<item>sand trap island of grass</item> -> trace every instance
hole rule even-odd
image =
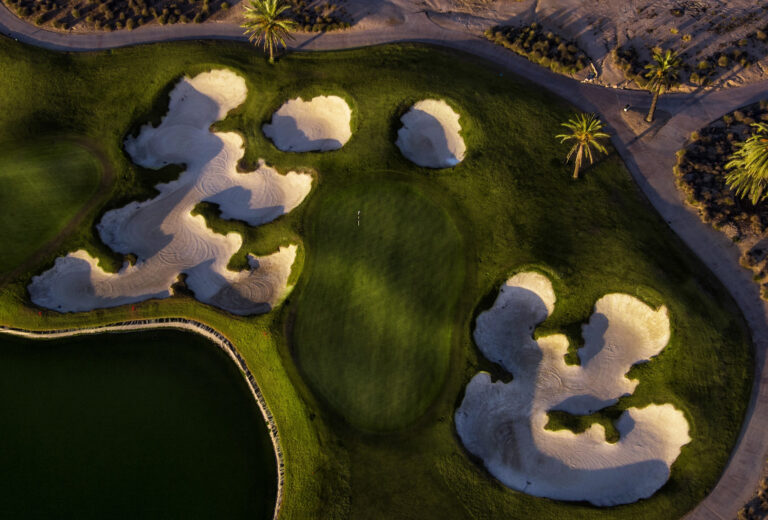
[[[319,96],[304,102],[300,97],[286,102],[273,114],[271,123],[263,125],[264,134],[272,140],[277,148],[283,151],[294,152],[327,151],[340,149],[351,137],[350,123],[351,119],[351,109],[345,100],[337,96]]]
[[[228,70],[216,70],[181,80],[171,92],[168,112],[158,127],[145,125],[138,136],[126,139],[125,148],[135,163],[148,168],[158,168],[171,163],[185,164],[187,168],[177,181],[156,185],[160,195],[146,201],[138,202],[107,212],[97,226],[103,242],[117,252],[137,256],[135,265],[125,264],[117,274],[106,273],[86,251],[79,250],[57,259],[53,268],[34,278],[28,288],[32,301],[39,306],[61,311],[84,311],[171,296],[171,287],[182,273],[187,274],[186,283],[197,299],[237,314],[244,315],[268,311],[285,293],[296,251],[296,245],[285,246],[267,257],[249,257],[250,270],[235,272],[227,268],[228,261],[242,246],[242,238],[238,233],[218,234],[208,229],[204,217],[190,214],[197,204],[204,201],[219,204],[224,219],[241,219],[254,227],[271,221],[299,206],[312,188],[311,175],[292,172],[282,175],[262,162],[256,171],[245,174],[237,172],[237,164],[243,153],[243,140],[237,133],[211,133],[208,127],[245,101],[247,89],[243,78]]]
[[[455,166],[463,160],[466,149],[464,141],[460,134],[459,116],[448,104],[441,100],[427,99],[415,103],[408,112],[401,117],[402,127],[398,132],[397,145],[405,157],[419,166],[434,168],[446,168]]]
[[[502,366],[515,377],[510,383],[492,382],[489,373],[478,373],[467,386],[465,397],[455,415],[457,431],[467,449],[482,459],[490,472],[507,486],[529,494],[561,500],[586,501],[599,506],[626,504],[652,495],[668,480],[671,465],[679,455],[682,446],[690,442],[688,424],[682,412],[668,404],[626,409],[616,423],[621,439],[614,444],[606,442],[604,426],[595,424],[579,435],[567,430],[545,430],[550,409],[577,415],[587,415],[616,403],[619,398],[633,393],[638,383],[625,376],[633,365],[649,360],[666,346],[670,336],[669,321],[665,306],[655,311],[634,297],[624,294],[608,294],[598,300],[590,320],[582,329],[585,345],[578,351],[581,365],[567,365],[564,358],[568,348],[567,336],[556,334],[533,339],[535,328],[553,312],[556,297],[549,279],[539,273],[525,272],[510,278],[502,288],[492,308],[479,315],[474,335],[477,345],[488,359]]]

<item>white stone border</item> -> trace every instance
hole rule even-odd
[[[273,520],[278,518],[283,498],[284,474],[284,463],[279,434],[277,426],[254,377],[242,357],[231,342],[222,334],[213,328],[198,321],[182,318],[159,318],[155,319],[132,320],[93,327],[66,329],[43,330],[36,331],[4,326],[0,326],[0,333],[35,339],[51,339],[93,334],[121,332],[139,330],[168,329],[187,330],[205,337],[220,347],[240,369],[244,376],[268,427],[270,437],[276,458],[278,479],[276,500],[273,516]]]

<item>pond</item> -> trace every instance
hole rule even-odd
[[[271,518],[276,496],[275,457],[264,420],[238,368],[216,345],[194,334],[176,331],[148,331],[123,334],[104,334],[53,340],[32,340],[0,335],[0,504],[5,518]]]

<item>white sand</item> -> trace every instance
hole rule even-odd
[[[396,143],[405,157],[420,166],[432,168],[446,168],[454,166],[463,160],[466,149],[463,139],[460,134],[459,116],[448,104],[441,100],[427,99],[415,103],[408,112],[401,117],[403,126],[398,132],[398,138]]]
[[[138,259],[135,265],[124,265],[117,274],[105,273],[87,252],[80,250],[58,259],[52,269],[34,278],[29,286],[30,298],[37,305],[61,311],[84,311],[170,296],[170,288],[180,273],[187,273],[186,283],[198,299],[234,313],[243,315],[269,311],[285,294],[297,246],[291,245],[263,258],[249,257],[251,269],[239,272],[230,271],[226,266],[230,259],[242,246],[240,234],[219,235],[208,228],[203,217],[190,215],[193,208],[203,200],[220,204],[223,218],[238,219],[255,226],[269,222],[299,205],[311,190],[312,176],[293,172],[283,175],[261,162],[256,172],[237,173],[237,164],[243,155],[243,140],[237,133],[210,133],[209,126],[245,101],[247,91],[244,79],[228,70],[217,70],[181,80],[171,92],[168,113],[158,127],[144,126],[138,137],[126,139],[126,150],[137,164],[155,169],[171,163],[184,163],[188,167],[178,180],[158,185],[159,196],[143,202],[134,202],[105,214],[97,227],[103,242],[117,252],[134,254]]]
[[[283,104],[272,116],[271,124],[264,124],[263,129],[266,136],[270,138],[279,150],[294,152],[327,151],[340,149],[351,137],[350,123],[351,119],[351,110],[346,101],[337,96],[318,96],[309,101],[304,101],[300,98],[290,100]]]
[[[625,376],[633,364],[646,361],[659,353],[670,340],[669,322],[665,306],[655,311],[634,297],[623,294],[608,294],[599,300],[588,323],[583,326],[584,347],[578,351],[581,365],[566,365],[564,359],[568,346],[567,337],[559,334],[533,339],[534,330],[554,309],[555,297],[550,281],[539,273],[521,273],[507,280],[492,308],[479,315],[474,336],[478,346],[487,358],[500,364],[515,377],[510,383],[491,382],[489,374],[481,372],[468,383],[465,397],[455,416],[458,433],[467,449],[482,459],[490,472],[507,486],[534,495],[563,500],[588,501],[599,506],[623,504],[651,496],[668,480],[671,465],[679,455],[681,447],[689,442],[688,424],[682,412],[667,404],[627,409],[616,423],[621,439],[615,444],[606,443],[603,426],[596,425],[579,435],[566,430],[545,431],[548,410],[560,410],[577,415],[587,415],[617,402],[620,397],[632,394],[638,382]]]

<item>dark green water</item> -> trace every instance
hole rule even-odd
[[[264,422],[239,370],[217,347],[195,334],[171,331],[109,334],[50,341],[26,340],[0,335],[0,518],[178,518],[271,519],[276,490],[275,458]]]

